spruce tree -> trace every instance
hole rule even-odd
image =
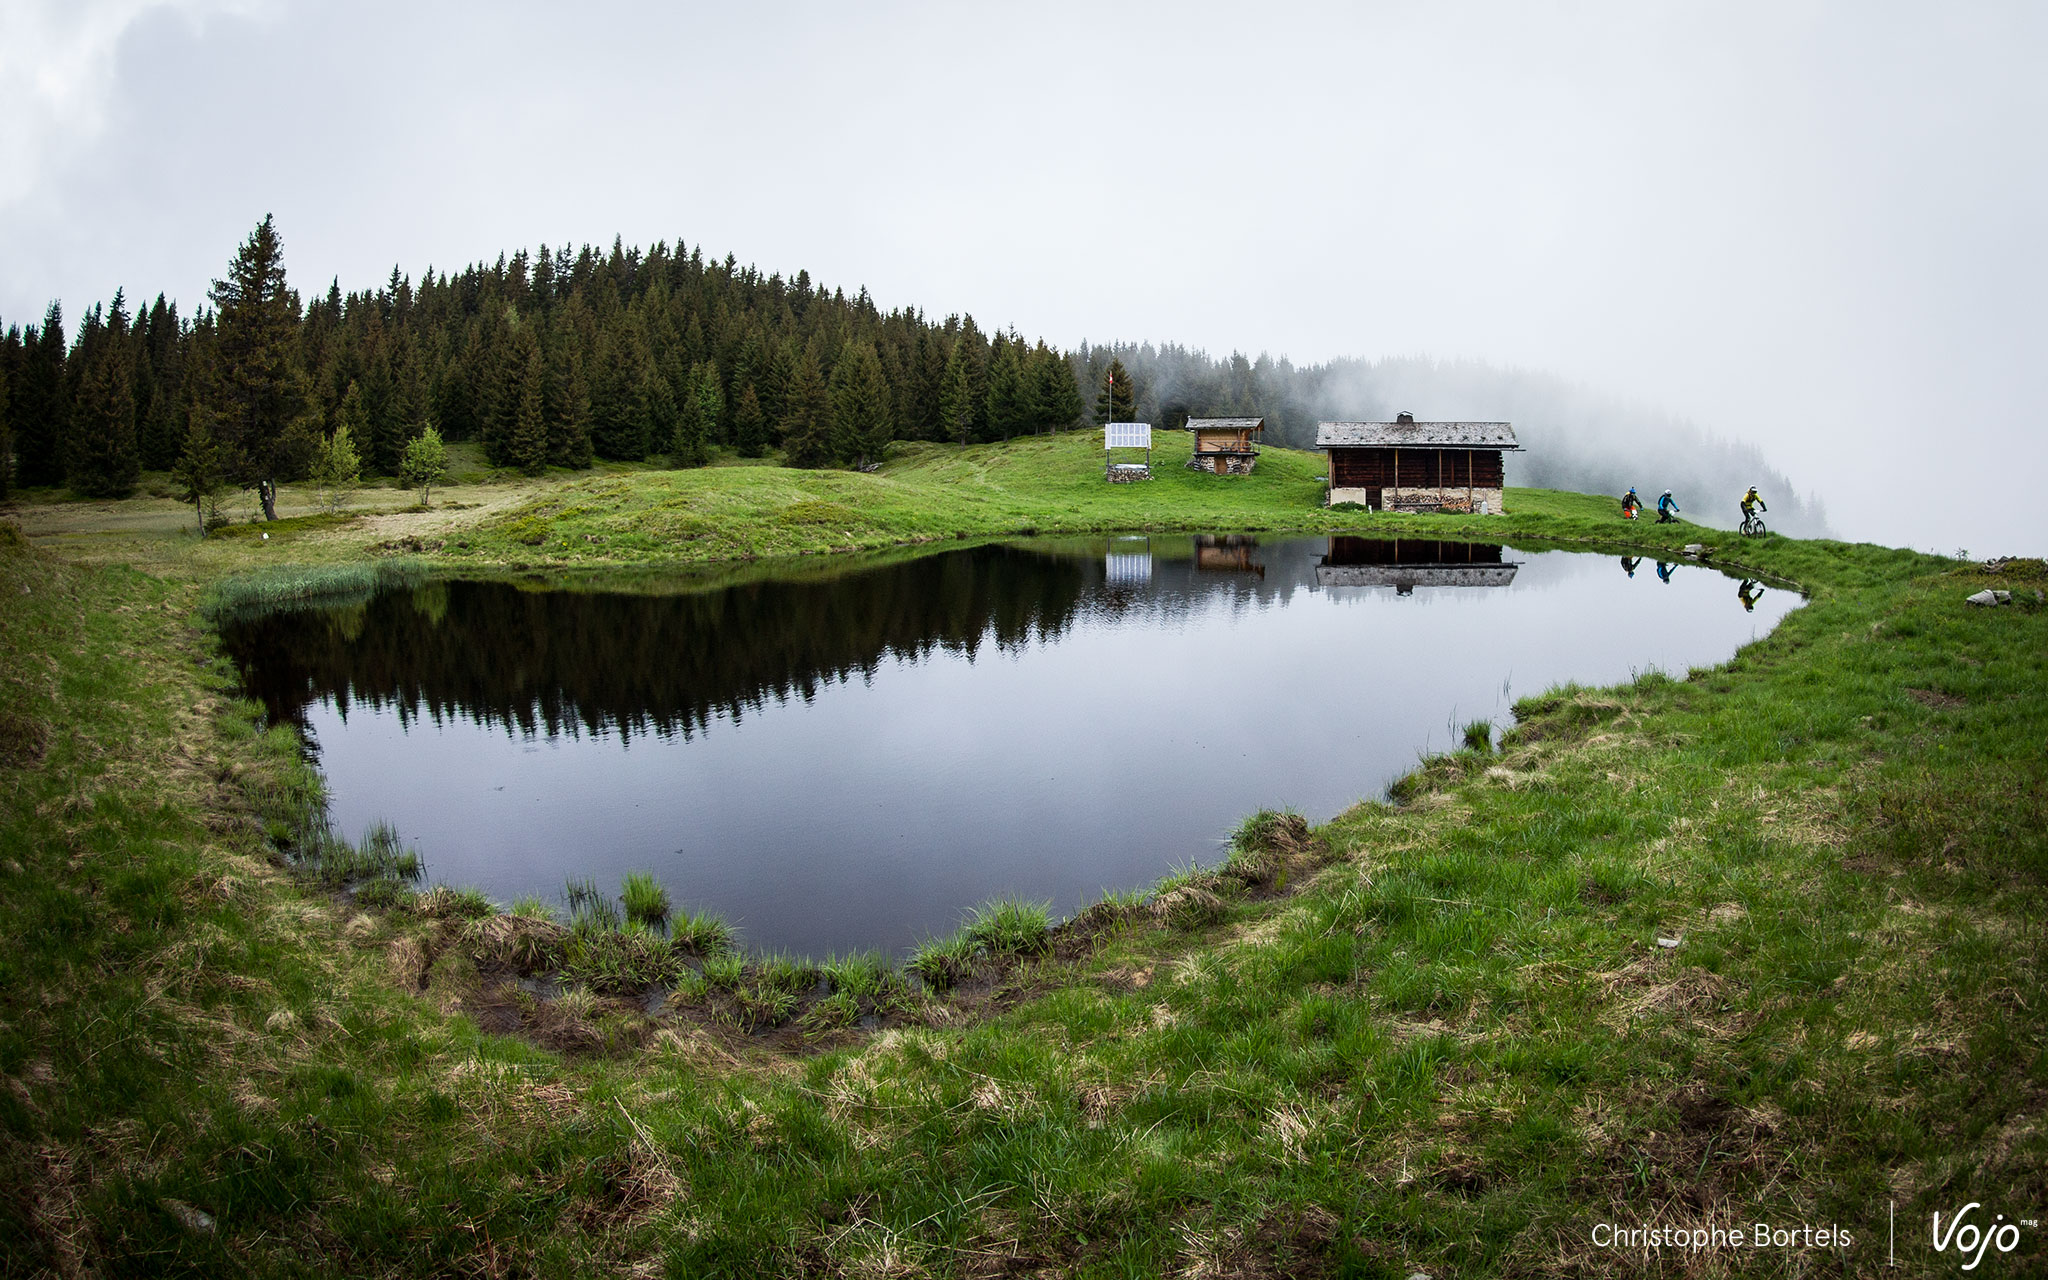
[[[1033,360],[1034,415],[1038,426],[1049,431],[1063,430],[1076,424],[1083,410],[1081,395],[1072,367],[1061,353],[1041,344]]]
[[[1095,409],[1097,419],[1102,422],[1135,422],[1135,390],[1130,376],[1119,359],[1113,358],[1105,378],[1104,389],[1097,399]]]
[[[711,441],[725,441],[728,436],[726,405],[718,363],[714,360],[705,360],[693,369],[694,389],[700,415],[704,422],[707,439]]]
[[[867,342],[853,342],[844,347],[831,375],[831,395],[836,455],[857,467],[879,461],[892,434],[893,416],[889,392],[878,356]]]
[[[701,466],[708,460],[708,441],[711,437],[719,403],[715,366],[707,362],[699,362],[687,377],[685,392],[677,417],[677,424],[670,450],[675,465],[681,467]]]
[[[40,329],[32,329],[25,352],[20,384],[11,392],[11,418],[15,441],[16,479],[22,487],[56,485],[63,481],[62,426],[69,419],[65,373],[67,347],[61,304],[52,301]]]
[[[523,367],[515,400],[506,453],[507,462],[530,475],[539,475],[547,466],[549,441],[543,414],[545,367],[541,350],[530,326],[521,326],[517,347]]]
[[[948,357],[942,377],[938,399],[939,427],[942,438],[955,441],[964,446],[970,442],[973,418],[967,366],[968,361],[965,341],[957,341]]]
[[[766,455],[768,430],[766,417],[751,383],[741,383],[735,398],[733,417],[733,432],[736,447],[743,456],[756,458]]]
[[[593,458],[591,395],[581,359],[571,349],[561,367],[561,416],[548,425],[549,464],[574,469],[585,469],[591,466]]]
[[[690,415],[695,415],[694,398],[687,395],[679,399],[666,379],[651,362],[643,373],[642,396],[646,406],[649,453],[671,453],[665,446],[676,439],[679,434],[684,402],[688,402]]]
[[[13,380],[13,332],[8,332],[4,347],[0,347],[0,501],[6,501],[11,495],[13,464],[13,444],[9,418],[10,390]]]
[[[828,391],[815,354],[807,347],[795,366],[785,404],[783,441],[786,467],[810,469],[828,466],[834,461],[831,414]]]
[[[593,358],[591,395],[592,411],[592,442],[597,456],[612,460],[640,460],[646,457],[650,437],[649,408],[646,396],[646,353],[621,310],[601,329]]]
[[[89,498],[122,497],[132,492],[140,469],[134,429],[135,416],[128,346],[123,333],[104,334],[93,352],[83,357],[86,365],[74,400],[71,427],[67,442],[67,481],[74,491]]]
[[[1021,365],[1018,341],[1002,339],[991,353],[987,413],[987,438],[993,440],[1010,439],[1030,430],[1032,398]]]
[[[275,519],[274,478],[278,469],[277,447],[288,425],[298,416],[303,392],[296,365],[300,301],[287,287],[279,238],[268,214],[233,258],[227,279],[214,281],[210,296],[218,311],[217,378],[222,444],[231,476],[239,483],[256,489],[267,519]]]

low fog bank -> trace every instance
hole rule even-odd
[[[1749,484],[1759,486],[1773,530],[1799,536],[1825,536],[1829,532],[1823,503],[1770,464],[1756,444],[1719,438],[1680,418],[1619,400],[1551,374],[1466,360],[1438,361],[1425,358],[1348,359],[1302,368],[1268,357],[1217,360],[1185,348],[1140,345],[1083,346],[1074,357],[1084,387],[1100,388],[1111,358],[1122,360],[1136,387],[1138,419],[1175,429],[1192,416],[1260,415],[1267,419],[1269,443],[1312,448],[1320,420],[1390,420],[1404,410],[1423,420],[1505,420],[1513,423],[1523,451],[1506,455],[1509,484],[1620,495],[1633,485],[1650,505],[1668,487],[1688,519],[1730,529],[1739,521],[1738,501]]]

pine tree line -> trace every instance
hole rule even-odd
[[[865,292],[824,291],[803,271],[788,279],[674,246],[526,250],[452,274],[425,271],[417,283],[396,269],[378,290],[344,294],[337,281],[308,304],[286,283],[280,237],[268,217],[241,247],[200,311],[188,320],[160,295],[144,315],[129,316],[123,294],[88,311],[74,341],[67,341],[61,305],[53,303],[42,323],[0,332],[0,460],[11,442],[14,482],[107,497],[131,491],[141,470],[175,471],[195,430],[215,449],[223,482],[257,488],[268,512],[274,483],[306,479],[337,429],[347,428],[368,475],[398,475],[407,445],[431,426],[449,441],[476,440],[493,465],[528,471],[588,467],[594,458],[701,465],[715,448],[759,458],[779,449],[789,466],[860,466],[878,460],[890,440],[987,442],[1080,424],[1084,407],[1073,364],[1064,353],[1011,332],[986,336],[969,315],[934,323],[915,310],[881,311]]]

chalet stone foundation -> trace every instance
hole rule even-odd
[[[1380,509],[1391,511],[1438,511],[1450,513],[1467,513],[1483,509],[1490,514],[1504,513],[1502,488],[1447,486],[1443,487],[1422,487],[1380,488]],[[1362,487],[1330,488],[1328,499],[1329,504],[1349,502],[1367,505],[1370,490]]]

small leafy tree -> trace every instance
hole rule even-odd
[[[228,483],[222,451],[210,427],[211,412],[196,404],[192,410],[181,453],[172,466],[171,475],[180,501],[193,503],[201,535],[205,537],[210,524],[218,523],[218,500]]]
[[[448,460],[445,444],[437,429],[429,425],[405,447],[401,461],[401,472],[408,485],[420,489],[422,505],[430,505],[431,487],[442,479],[447,472]]]
[[[329,511],[337,511],[359,484],[361,461],[348,424],[347,404],[345,401],[341,422],[323,446],[316,468],[315,477]],[[351,387],[350,398],[356,395]]]

